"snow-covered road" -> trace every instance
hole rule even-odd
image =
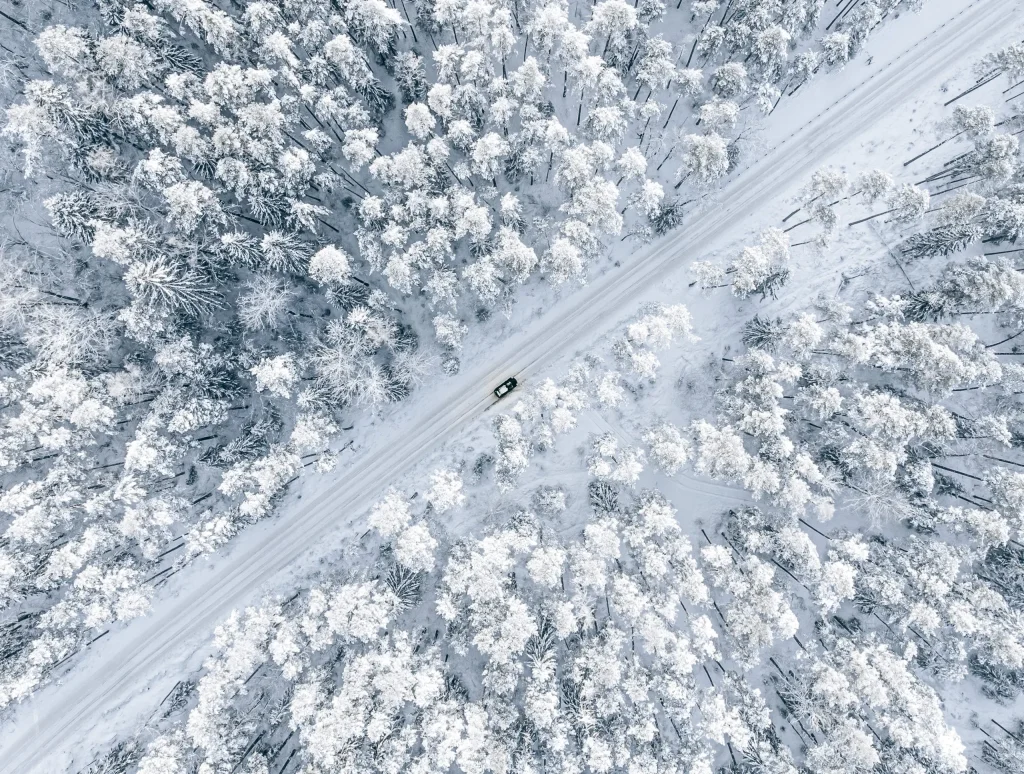
[[[98,729],[132,729],[136,709],[154,705],[178,677],[175,667],[204,645],[214,626],[233,609],[251,602],[331,534],[355,524],[364,509],[387,486],[443,442],[456,436],[494,403],[490,388],[511,374],[527,381],[604,335],[651,290],[691,261],[727,244],[750,225],[748,218],[783,189],[800,181],[827,158],[904,104],[920,89],[934,84],[965,63],[964,56],[1006,42],[1018,19],[1017,0],[933,0],[945,13],[909,14],[888,24],[878,35],[886,37],[888,56],[874,51],[874,64],[850,69],[862,75],[859,83],[841,73],[852,88],[815,116],[813,102],[804,102],[807,122],[784,137],[767,135],[768,148],[758,160],[729,182],[712,208],[688,220],[681,229],[647,248],[566,299],[518,335],[494,344],[487,361],[445,382],[443,387],[418,397],[417,421],[381,434],[329,483],[262,528],[243,550],[230,550],[201,572],[200,582],[182,583],[175,596],[163,600],[149,616],[111,634],[59,684],[48,686],[14,712],[0,741],[0,770],[6,773],[58,772],[70,765],[83,766]]]

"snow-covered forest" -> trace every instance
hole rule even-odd
[[[963,53],[955,76],[929,94],[899,157],[843,156],[801,179],[780,179],[777,200],[742,225],[729,249],[680,255],[679,276],[640,304],[607,309],[614,328],[582,352],[566,341],[563,361],[532,365],[517,390],[410,471],[398,467],[337,552],[250,599],[207,637],[203,668],[175,674],[169,694],[150,697],[146,717],[121,716],[77,755],[73,771],[94,774],[284,774],[328,772],[805,772],[809,774],[1019,772],[1024,765],[1024,340],[1024,166],[1024,26],[1009,16],[1003,41]],[[0,86],[6,154],[0,252],[0,708],[14,729],[42,691],[60,701],[62,676],[178,591],[190,568],[245,549],[248,528],[272,518],[286,522],[321,481],[347,486],[351,458],[414,421],[421,396],[441,397],[496,346],[573,298],[582,286],[642,264],[647,245],[680,244],[740,174],[774,151],[765,137],[811,89],[823,114],[855,84],[840,80],[858,60],[874,60],[873,37],[921,10],[921,0],[597,0],[145,0],[55,0],[0,7]]]
[[[826,23],[819,2],[717,4],[668,9],[661,3],[564,4],[308,2],[224,4],[159,0],[144,4],[103,0],[84,26],[50,23],[33,36],[34,51],[7,60],[20,94],[8,109],[4,133],[18,148],[33,220],[11,223],[3,249],[4,468],[8,479],[0,503],[7,520],[0,556],[0,597],[13,625],[5,635],[0,706],[21,697],[110,622],[145,612],[148,584],[191,556],[216,549],[247,523],[270,514],[275,500],[304,469],[332,470],[328,443],[359,410],[381,410],[439,372],[456,372],[463,340],[473,323],[515,303],[516,289],[528,283],[581,281],[611,243],[665,233],[682,220],[686,202],[727,174],[743,151],[741,110],[768,113],[814,73],[842,65],[896,6],[865,3]]]

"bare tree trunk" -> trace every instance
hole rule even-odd
[[[850,223],[849,222],[848,227],[851,226],[866,222],[890,213],[894,211],[895,207],[890,209]]]
[[[678,104],[679,97],[677,97],[672,107],[664,125],[663,124],[663,129],[667,128],[667,127]]]
[[[905,167],[936,149],[940,148],[945,144],[965,133],[967,130],[965,129],[929,148],[906,162],[903,163],[904,168]]]
[[[994,80],[1002,74],[1002,70],[983,80],[972,87],[962,92],[943,104],[943,108],[947,106]]]

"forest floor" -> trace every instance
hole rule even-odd
[[[464,450],[487,434],[494,400],[490,389],[512,374],[526,386],[549,374],[558,375],[571,358],[590,349],[646,301],[686,302],[702,341],[685,353],[695,369],[737,336],[751,309],[740,310],[726,295],[703,297],[689,283],[688,264],[731,251],[764,227],[778,224],[810,172],[828,162],[849,168],[878,167],[904,173],[901,162],[941,114],[941,91],[972,82],[968,69],[978,56],[1021,35],[1015,0],[932,0],[921,14],[903,16],[880,31],[860,58],[842,71],[808,84],[748,142],[748,165],[667,238],[637,251],[625,244],[585,287],[560,294],[543,288],[520,304],[509,320],[497,321],[467,343],[463,372],[423,389],[396,412],[357,428],[337,470],[329,476],[307,479],[288,497],[277,517],[253,527],[208,561],[193,562],[157,592],[150,615],[107,634],[71,671],[17,708],[0,739],[0,769],[5,772],[59,771],[86,763],[92,750],[132,725],[184,674],[201,666],[212,629],[231,611],[310,574],[333,552],[342,551],[366,530],[364,509],[390,484],[398,484],[457,445]],[[857,258],[876,261],[887,252],[883,236],[865,226],[848,262],[817,267],[813,247],[795,248],[791,283],[781,301],[763,305],[771,315],[805,304],[821,291],[833,292],[858,272]],[[716,507],[748,499],[738,490],[695,477],[678,479],[663,485],[684,488],[698,510],[709,497]],[[577,432],[606,431],[597,415],[586,415]],[[468,531],[477,525],[467,510],[464,523],[448,526],[452,532]]]

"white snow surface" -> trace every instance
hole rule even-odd
[[[775,202],[828,159],[889,120],[918,94],[939,84],[967,61],[963,53],[993,49],[1020,35],[1021,9],[1017,0],[932,0],[921,14],[905,14],[879,31],[862,57],[842,71],[810,83],[767,123],[759,140],[764,149],[754,163],[730,179],[719,195],[669,236],[632,255],[620,257],[620,263],[503,340],[489,343],[465,362],[479,364],[426,389],[368,435],[367,442],[332,475],[306,484],[303,494],[288,500],[279,517],[254,526],[216,557],[189,565],[157,594],[151,614],[104,637],[63,680],[52,683],[15,709],[0,738],[0,772],[58,772],[86,765],[95,749],[135,726],[182,674],[200,667],[212,628],[232,610],[243,606],[305,574],[328,553],[365,530],[365,510],[389,484],[395,483],[442,444],[454,439],[493,406],[492,388],[511,374],[527,385],[589,347],[635,310],[637,304],[675,284],[686,285],[688,264],[726,247],[770,220]],[[731,488],[689,476],[674,485],[693,489],[694,495],[746,500]]]

